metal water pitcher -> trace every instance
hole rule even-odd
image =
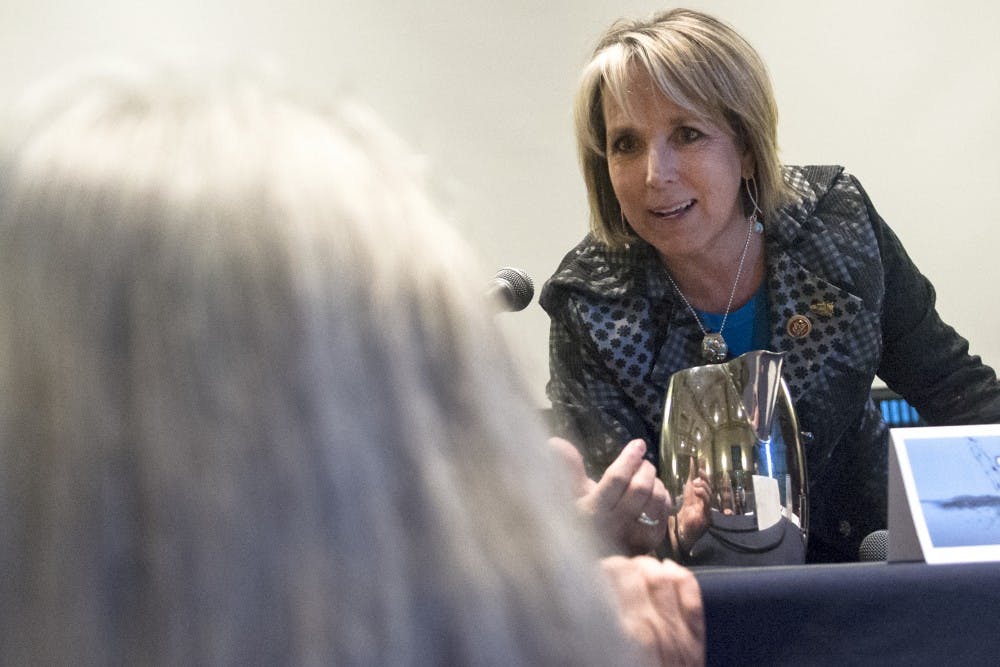
[[[699,565],[759,565],[804,563],[808,525],[808,506],[805,461],[795,411],[786,385],[781,376],[783,353],[752,351],[728,362],[694,367],[677,372],[671,378],[666,396],[660,450],[660,476],[680,510],[672,519],[674,550],[682,562]],[[702,495],[696,499],[692,490],[702,488]],[[709,501],[703,502],[706,485]],[[691,505],[685,513],[683,503]]]

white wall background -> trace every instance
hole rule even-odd
[[[488,266],[522,266],[540,284],[587,229],[585,198],[575,159],[570,110],[576,76],[600,32],[618,16],[644,16],[669,5],[641,0],[354,0],[0,0],[0,102],[57,65],[98,54],[201,51],[272,56],[311,84],[353,90],[375,107],[430,163],[441,180],[444,205],[482,251]],[[843,164],[860,177],[880,211],[939,290],[939,310],[989,363],[1000,364],[1000,310],[997,305],[1000,198],[1000,4],[987,0],[843,0],[836,2],[708,0],[686,3],[730,22],[758,48],[771,70],[781,113],[779,134],[784,162]],[[529,366],[531,390],[541,404],[546,376],[547,317],[535,303],[524,313],[501,315],[502,326],[518,343]]]

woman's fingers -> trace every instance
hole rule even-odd
[[[646,450],[645,442],[637,439],[628,443],[621,453],[607,469],[598,482],[594,491],[596,508],[600,511],[610,511],[617,507],[625,496],[642,490],[643,485],[648,484],[650,488],[653,481],[644,482],[643,479],[650,477],[648,468],[643,472],[644,463],[651,466],[643,457]],[[644,475],[637,483],[635,479],[638,473]],[[651,477],[656,477],[654,468]]]
[[[619,604],[621,622],[626,633],[639,644],[648,663],[654,665],[704,665],[704,619],[700,590],[692,572],[670,561],[661,562],[649,557],[624,558],[612,557],[602,560],[602,566],[611,583]]]

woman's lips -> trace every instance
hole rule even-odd
[[[650,213],[655,216],[662,219],[670,219],[678,217],[690,210],[696,203],[696,199],[690,199],[674,205],[650,209]]]

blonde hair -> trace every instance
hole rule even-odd
[[[612,664],[627,650],[605,590],[596,582],[598,542],[567,505],[563,476],[477,289],[485,274],[428,199],[416,161],[366,110],[346,102],[314,106],[264,75],[229,72],[201,75],[169,68],[137,68],[60,81],[27,99],[0,161],[0,467],[0,621],[5,629],[0,661],[6,664],[496,664]]]
[[[601,96],[610,95],[629,114],[630,68],[641,67],[663,94],[681,106],[733,132],[737,146],[750,151],[755,165],[754,183],[750,185],[765,220],[789,200],[790,192],[783,179],[777,145],[777,110],[766,67],[750,44],[727,25],[707,14],[676,8],[643,21],[618,21],[605,33],[582,73],[575,100],[575,122],[579,157],[588,193],[591,215],[591,232],[600,242],[617,249],[637,239],[626,223],[611,183],[606,157],[606,131]],[[741,188],[747,213],[752,211],[752,203]]]

